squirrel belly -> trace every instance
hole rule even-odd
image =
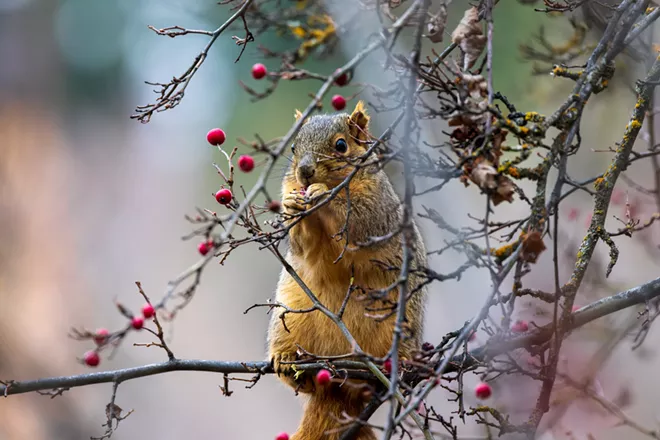
[[[342,202],[335,199],[301,221],[290,230],[291,249],[285,258],[301,279],[322,304],[332,312],[337,313],[345,299],[352,279],[355,288],[346,304],[342,320],[362,350],[371,356],[384,357],[391,348],[395,317],[393,313],[385,320],[366,316],[386,315],[397,300],[399,290],[395,287],[380,300],[370,300],[368,292],[395,285],[400,272],[395,269],[401,265],[401,247],[399,239],[392,239],[380,245],[345,251],[341,259],[336,261],[344,249],[345,242],[332,237],[345,226],[346,216],[334,206]],[[322,356],[344,355],[352,352],[353,348],[338,326],[320,311],[304,313],[286,313],[283,324],[281,318],[274,319],[271,331],[277,333],[279,337],[271,339],[271,353],[286,353],[288,358],[294,356],[298,345],[311,354]],[[307,310],[314,304],[303,289],[284,269],[277,288],[276,301],[293,310]],[[407,304],[407,322],[412,332],[402,344],[400,356],[409,359],[413,349],[418,347],[421,336],[421,326],[423,293],[419,292]],[[384,235],[390,231],[377,231],[376,224],[383,216],[374,211],[368,211],[371,221],[367,228],[374,232],[372,236]],[[365,201],[358,189],[351,189],[354,207]],[[295,186],[295,182],[288,182],[285,186],[285,191]],[[368,189],[382,194],[386,193],[371,185]],[[394,208],[399,209],[398,198]]]

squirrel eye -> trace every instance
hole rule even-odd
[[[294,155],[295,153],[295,144],[292,144],[291,147],[291,151]]]
[[[346,141],[343,139],[338,139],[336,142],[335,146],[336,150],[340,153],[344,153],[347,151],[348,147]]]

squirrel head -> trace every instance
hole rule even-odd
[[[364,154],[368,148],[367,142],[369,138],[367,130],[369,119],[362,101],[359,101],[351,114],[345,113],[318,115],[313,116],[305,120],[296,137],[292,146],[293,158],[291,166],[291,176],[304,188],[314,183],[324,183],[330,188],[337,186],[349,175],[353,168],[346,159],[356,158]],[[302,117],[302,113],[296,109],[295,115],[296,121]]]

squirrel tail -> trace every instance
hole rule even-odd
[[[303,418],[296,433],[292,435],[291,440],[338,440],[345,431],[346,425],[340,421],[346,417],[358,418],[365,407],[365,401],[354,392],[339,390],[332,386],[321,389],[317,388],[315,392],[311,393],[304,410]],[[377,438],[370,426],[363,426],[354,438],[356,440],[376,440]]]

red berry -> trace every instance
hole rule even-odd
[[[334,95],[331,100],[331,103],[335,110],[339,111],[345,108],[346,104],[346,100],[343,96],[339,95]]]
[[[101,329],[97,329],[94,336],[94,340],[96,344],[100,345],[104,344],[107,339],[109,334],[108,330],[104,328],[99,328]]]
[[[392,370],[392,361],[389,359],[388,359],[384,362],[383,366],[385,370],[388,374],[391,374]]]
[[[144,319],[140,316],[134,316],[131,321],[131,325],[134,329],[139,330],[143,328],[144,323]]]
[[[349,75],[345,72],[335,79],[335,84],[339,86],[345,86],[349,81],[348,76]]]
[[[475,388],[475,395],[480,399],[487,399],[491,396],[492,392],[491,386],[484,382],[478,384]]]
[[[288,433],[284,432],[283,432],[279,434],[275,437],[275,440],[289,440],[289,436]]]
[[[425,351],[430,351],[434,349],[434,345],[428,342],[424,342],[422,345],[422,350]]]
[[[572,310],[572,312],[575,312],[581,308],[581,306],[577,305],[573,305]]]
[[[515,333],[523,333],[527,331],[529,327],[527,322],[523,320],[516,320],[511,327],[511,331]]]
[[[207,133],[207,141],[212,145],[221,145],[225,142],[226,138],[226,136],[223,130],[218,128],[214,128]]]
[[[155,315],[155,311],[154,306],[148,303],[144,305],[143,304],[142,311],[144,318],[148,319],[154,316]]]
[[[100,362],[100,358],[99,354],[95,351],[89,351],[85,353],[84,357],[84,361],[87,366],[94,367],[98,366]]]
[[[198,248],[199,253],[203,256],[205,256],[212,248],[213,250],[214,245],[212,240],[210,240],[203,242],[199,243]]]
[[[221,204],[226,205],[230,203],[232,199],[232,194],[230,190],[228,189],[220,189],[215,195],[217,202]]]
[[[319,371],[318,372],[316,376],[316,380],[319,385],[324,386],[330,383],[331,379],[331,375],[329,371],[324,369]]]
[[[279,213],[281,209],[281,203],[277,200],[273,200],[269,202],[268,207],[269,211],[277,213]]]
[[[260,63],[258,63],[253,65],[252,70],[252,74],[253,78],[258,79],[256,80],[261,79],[266,76],[267,72],[266,66]]]
[[[254,160],[251,156],[247,155],[243,155],[239,157],[238,164],[239,168],[244,172],[251,172],[255,165]]]

